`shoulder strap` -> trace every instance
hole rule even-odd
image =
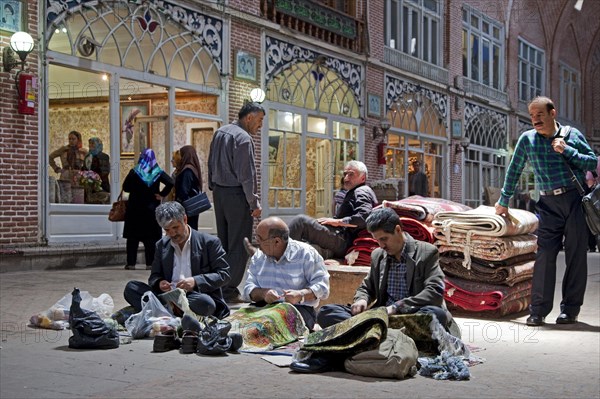
[[[567,160],[563,154],[561,154],[561,158],[567,167],[571,174],[571,179],[581,196],[585,196],[586,192],[580,181],[577,178],[572,168]],[[571,127],[565,124],[561,129],[557,138],[565,138],[569,136],[571,132]],[[563,134],[563,131],[566,131],[566,134]]]

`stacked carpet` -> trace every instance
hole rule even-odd
[[[512,208],[507,218],[495,214],[495,207],[481,206],[475,209],[464,212],[441,212],[436,215],[432,223],[435,228],[434,234],[440,254],[440,264],[446,276],[445,298],[449,308],[455,312],[466,313],[472,316],[498,317],[526,310],[530,302],[531,280],[533,275],[535,254],[537,247],[537,238],[534,234],[538,225],[537,216],[527,211]]]

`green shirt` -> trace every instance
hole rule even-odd
[[[500,206],[508,206],[509,200],[513,196],[520,176],[527,161],[531,164],[539,189],[544,191],[551,190],[564,186],[573,188],[573,183],[571,179],[571,173],[561,158],[563,157],[567,160],[580,182],[585,185],[585,171],[590,170],[595,170],[597,163],[597,159],[582,133],[575,128],[571,128],[570,133],[564,138],[567,145],[562,154],[554,151],[551,144],[554,139],[565,134],[559,124],[559,130],[552,138],[548,138],[538,133],[534,129],[524,132],[519,138],[514,153],[507,171],[506,177],[499,201]]]

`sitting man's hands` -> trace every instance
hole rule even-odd
[[[180,288],[184,290],[185,292],[189,292],[193,290],[196,285],[195,279],[193,277],[190,277],[182,279],[176,284],[176,288]]]
[[[301,290],[284,290],[284,301],[293,304],[299,304],[303,301],[303,296]]]
[[[161,280],[159,284],[159,287],[162,292],[167,292],[171,290],[171,283],[166,280]]]
[[[274,289],[269,289],[264,295],[264,301],[268,304],[270,304],[278,301],[283,297]]]
[[[353,316],[363,312],[367,309],[368,305],[367,301],[363,299],[359,299],[359,300],[352,304],[351,307],[351,312]]]

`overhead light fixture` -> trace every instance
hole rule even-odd
[[[15,57],[15,52],[19,57],[21,65],[21,72],[25,66],[25,61],[28,54],[34,49],[34,40],[27,32],[15,32],[10,39],[10,46],[5,47],[3,50],[3,66],[5,72],[10,72],[13,68],[19,64],[19,62]]]
[[[380,121],[380,127],[374,126],[373,129],[373,140],[378,139],[376,138],[380,137],[384,138],[391,125],[390,121],[386,118],[385,118]]]
[[[264,91],[260,88],[255,88],[251,90],[250,95],[251,100],[256,103],[262,103],[265,99],[266,95]]]
[[[577,0],[576,5],[575,3],[574,7],[577,11],[581,11],[583,3],[584,0]]]

